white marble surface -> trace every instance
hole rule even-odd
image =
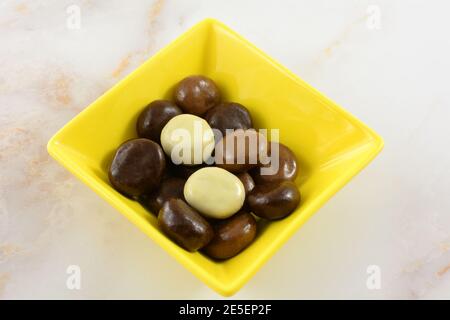
[[[84,185],[69,174],[47,155],[45,145],[51,135],[102,93],[186,29],[206,17],[214,17],[227,24],[367,123],[384,137],[386,146],[381,155],[327,204],[256,274],[234,298],[450,298],[450,92],[449,87],[450,43],[448,39],[450,3],[446,1],[380,0],[262,1],[160,0],[138,1],[70,1],[64,0],[4,1],[0,2],[0,297],[4,299],[31,298],[103,298],[220,298]],[[82,273],[81,290],[67,290],[67,265],[80,265]],[[366,286],[368,264],[381,267],[381,290],[369,290]],[[81,30],[68,29],[66,8],[73,3],[81,8]],[[380,29],[374,29],[374,12],[379,9],[381,14]]]

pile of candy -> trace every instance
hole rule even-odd
[[[109,178],[113,187],[124,195],[139,201],[157,215],[160,228],[171,239],[189,252],[200,250],[214,259],[228,259],[242,251],[255,239],[257,232],[257,222],[254,216],[271,220],[281,219],[294,212],[300,202],[300,194],[294,182],[298,169],[296,157],[288,147],[278,142],[268,141],[265,135],[254,129],[250,112],[237,102],[221,102],[220,88],[210,79],[203,76],[190,76],[179,82],[174,91],[174,101],[158,100],[151,102],[139,115],[136,127],[139,138],[128,140],[119,146],[109,169]]]

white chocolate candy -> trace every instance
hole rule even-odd
[[[229,217],[240,210],[244,203],[245,197],[245,190],[241,181],[233,174],[223,169],[216,167],[207,167],[196,171],[187,180],[184,187],[184,196],[187,202],[204,216],[217,219],[224,219]]]
[[[189,114],[182,114],[172,118],[164,127],[162,130],[160,139],[163,148],[165,152],[175,164],[195,165],[205,162],[211,155],[214,149],[215,142],[214,139],[214,132],[205,120],[197,116]]]

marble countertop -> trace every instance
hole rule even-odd
[[[137,298],[142,299],[199,299],[220,298],[115,210],[49,157],[46,151],[46,142],[62,126],[109,88],[192,25],[206,17],[214,17],[224,22],[379,132],[385,140],[385,148],[379,157],[332,199],[274,255],[235,297],[240,299],[365,298],[383,299],[450,298],[450,124],[450,100],[448,76],[450,72],[450,43],[444,35],[450,27],[448,1],[394,0],[286,1],[136,0],[132,1],[80,0],[2,1],[0,7],[0,299],[40,298],[83,299]],[[80,266],[81,280],[79,289],[68,286],[68,266]],[[375,270],[379,286],[372,283]]]

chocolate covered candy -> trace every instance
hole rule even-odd
[[[130,140],[122,144],[117,150],[109,169],[109,179],[114,188],[125,195],[135,198],[145,193],[149,193],[156,189],[159,185],[163,176],[166,164],[163,150],[158,144],[148,139],[139,138]]]
[[[184,112],[196,115],[202,115],[220,102],[220,92],[214,81],[204,76],[194,75],[185,78],[179,82],[175,89],[174,94],[175,101],[177,104]]]
[[[205,119],[211,127],[211,128],[219,130],[224,137],[227,134],[226,130],[234,130],[241,129],[245,130],[249,129],[253,127],[251,116],[248,110],[242,105],[238,103],[232,102],[224,102],[210,109],[205,115]]]
[[[265,136],[253,129],[245,130],[240,129],[228,134],[218,142],[215,148],[215,162],[217,166],[234,173],[241,173],[259,165],[262,157],[267,156],[267,141]]]
[[[157,215],[160,209],[161,209],[165,202],[171,199],[184,199],[183,191],[184,189],[185,180],[180,178],[174,177],[168,177],[164,179],[158,189],[148,196],[147,203],[148,206],[153,213]]]
[[[257,226],[255,219],[250,213],[244,212],[240,212],[227,219],[213,222],[214,236],[210,243],[202,250],[209,256],[216,259],[228,259],[238,254],[252,243],[256,236]]]
[[[270,142],[268,151],[270,158],[270,162],[252,170],[251,173],[256,183],[260,184],[265,183],[279,182],[285,180],[289,180],[294,181],[297,176],[298,172],[297,160],[295,155],[288,147],[283,144],[275,142]]]
[[[181,109],[174,103],[170,101],[164,100],[155,100],[148,105],[140,114],[136,126],[136,130],[139,137],[143,138],[147,138],[159,143],[160,139],[161,132],[163,128],[171,118],[172,118],[183,113]]]
[[[214,134],[207,122],[203,119],[197,116],[189,114],[182,114],[172,118],[163,128],[161,134],[161,143],[165,153],[171,158],[172,162],[176,164],[193,165],[197,165],[201,164],[209,159],[214,149]]]
[[[158,223],[162,231],[175,242],[187,250],[193,252],[203,247],[209,243],[213,237],[213,230],[210,224],[196,211],[192,208],[184,201],[180,199],[171,199],[165,202],[158,215]]]
[[[245,194],[247,195],[254,189],[255,185],[255,183],[251,175],[246,172],[242,172],[244,173],[237,174],[238,179],[239,178],[243,185],[245,190]]]
[[[210,218],[221,219],[227,218],[240,210],[245,200],[245,190],[243,184],[236,176],[225,170],[217,167],[207,167],[199,170],[192,174],[186,182],[184,189],[184,197],[189,204],[203,215]]]
[[[283,182],[268,183],[256,186],[250,193],[247,198],[247,202],[252,212],[259,217],[271,220],[275,220],[283,218],[291,214],[297,207],[300,202],[300,194],[296,185],[291,181],[281,181]]]

